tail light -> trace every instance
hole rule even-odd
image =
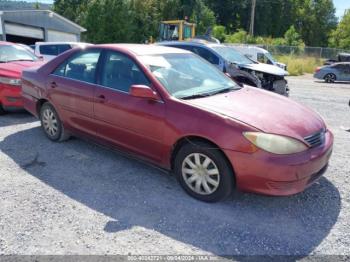
[[[315,73],[319,72],[321,69],[321,67],[317,67],[315,70]]]

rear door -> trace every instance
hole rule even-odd
[[[349,77],[349,73],[347,72],[348,66],[347,68],[346,64],[337,64],[332,67],[335,69],[336,79],[339,81],[347,81]]]
[[[113,51],[106,51],[101,61],[101,70],[99,73],[98,85],[94,92],[95,101],[94,104],[94,117],[97,123],[96,134],[102,139],[116,145],[121,146],[131,151],[142,155],[155,161],[159,161],[161,158],[163,135],[165,110],[165,104],[161,101],[153,101],[142,98],[134,97],[129,94],[130,87],[135,84],[151,86],[151,83],[133,59],[121,53]]]
[[[93,98],[96,79],[96,68],[101,52],[99,49],[90,49],[86,51],[79,52],[59,66],[49,77],[47,83],[47,88],[49,92],[50,99],[54,105],[59,111],[60,115],[70,127],[78,131],[82,131],[94,135],[94,127],[92,123],[93,115]]]
[[[344,81],[350,81],[350,64],[344,64]]]

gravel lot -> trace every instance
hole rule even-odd
[[[185,194],[172,176],[153,167],[79,139],[73,139],[61,144],[50,143],[44,136],[37,121],[27,114],[11,114],[0,117],[0,254],[143,254],[169,254],[259,255],[290,255],[327,254],[350,255],[350,133],[343,129],[350,126],[350,109],[347,104],[350,98],[350,84],[328,84],[315,82],[311,76],[289,77],[291,98],[309,106],[321,114],[335,135],[335,146],[329,169],[323,178],[305,192],[291,197],[277,198],[237,192],[227,201],[214,204],[203,203],[195,200]]]

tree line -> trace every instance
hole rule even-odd
[[[254,33],[256,37],[252,38],[245,33],[249,30],[252,0],[124,0],[55,0],[53,7],[54,11],[85,27],[87,31],[84,36],[84,40],[95,43],[116,42],[146,42],[151,36],[157,38],[160,21],[166,20],[181,19],[187,17],[189,21],[197,24],[197,34],[203,34],[209,26],[214,28],[215,35],[225,41],[231,42],[235,41],[256,42],[267,41],[266,39],[279,39],[279,44],[285,44],[315,46],[325,47],[331,45],[335,47],[341,42],[337,38],[338,22],[332,0],[257,0],[256,8],[255,27]],[[346,44],[350,47],[350,41]]]

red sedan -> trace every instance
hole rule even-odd
[[[166,47],[147,45],[99,45],[80,49],[71,50],[38,69],[25,70],[23,74],[23,96],[25,108],[40,119],[46,136],[53,141],[63,141],[71,135],[83,136],[105,145],[118,148],[137,155],[162,167],[173,171],[186,192],[197,199],[211,202],[221,200],[230,195],[234,188],[247,191],[280,196],[295,194],[302,191],[313,183],[325,172],[332,150],[333,136],[319,115],[307,108],[289,99],[259,89],[239,86],[209,63],[188,51]]]
[[[0,115],[5,113],[7,109],[8,110],[17,109],[23,108],[23,105],[21,95],[21,75],[23,69],[39,65],[41,65],[43,62],[31,52],[27,50],[23,47],[19,45],[14,44],[7,42],[0,42]]]

